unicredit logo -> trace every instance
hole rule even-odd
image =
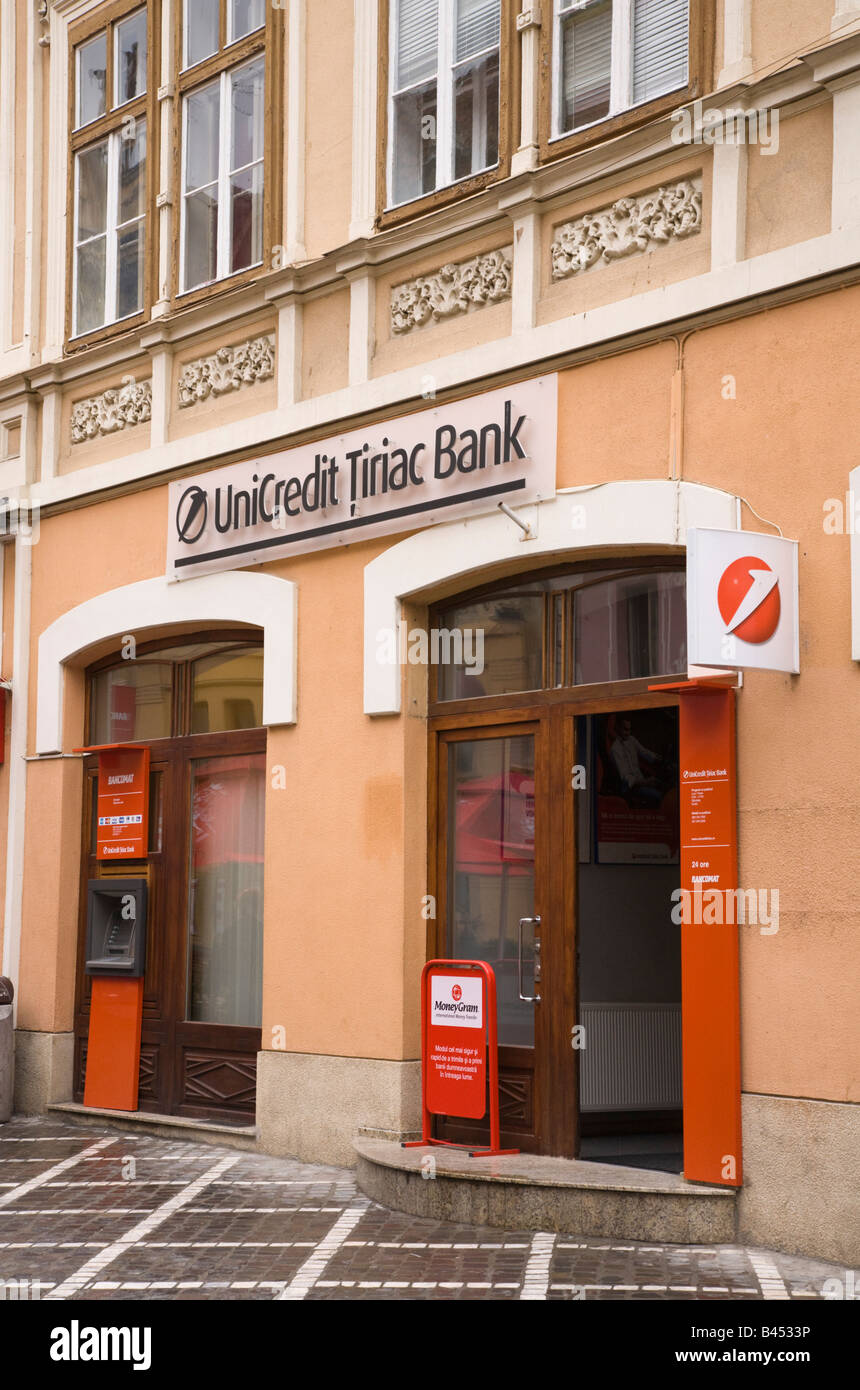
[[[462,997],[462,991],[461,987],[456,983],[452,988],[452,997],[455,1002],[459,1002]]]
[[[178,540],[191,545],[198,540],[205,528],[208,512],[208,501],[206,493],[198,485],[192,485],[182,494],[176,511],[176,527]]]
[[[719,610],[725,624],[727,634],[735,635],[743,641],[753,644],[766,643],[774,634],[780,621],[781,607],[778,576],[767,563],[756,557],[746,555],[729,565],[720,578],[717,596]]]

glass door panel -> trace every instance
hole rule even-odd
[[[456,741],[448,744],[448,953],[452,958],[484,960],[494,967],[497,983],[499,1042],[501,1046],[534,1047],[535,1005],[520,998],[520,919],[534,917],[535,861],[535,740],[532,734]],[[525,928],[523,994],[534,995],[533,938],[531,928]]]
[[[257,1027],[261,1024],[262,978],[265,771],[265,756],[261,753],[194,760],[191,773],[191,835],[188,910],[189,952],[187,1019],[194,1022]]]

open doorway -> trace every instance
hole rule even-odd
[[[672,920],[673,892],[680,887],[678,752],[678,708],[649,707],[577,716],[577,763],[585,769],[584,785],[577,792],[577,1023],[579,1027],[579,1155],[582,1159],[680,1173],[683,1166],[681,1063],[681,934]]]

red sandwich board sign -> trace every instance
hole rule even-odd
[[[434,1113],[481,1119],[486,1110],[485,981],[479,973],[432,971],[429,978],[430,991],[428,1029],[426,1096],[428,1108]]]
[[[496,991],[494,970],[483,961],[433,960],[423,967],[421,986],[422,1040],[422,1140],[404,1143],[402,1147],[440,1146],[466,1149],[473,1156],[520,1152],[500,1149]],[[490,1115],[490,1147],[475,1149],[431,1138],[432,1114],[481,1119],[486,1114],[488,1091]]]

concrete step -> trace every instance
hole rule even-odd
[[[139,1111],[131,1112],[85,1106],[77,1102],[58,1102],[48,1105],[48,1111],[59,1113],[72,1122],[85,1126],[111,1127],[135,1133],[145,1132],[165,1138],[186,1140],[253,1151],[257,1148],[256,1126],[244,1126],[197,1120],[192,1118]]]
[[[461,1151],[434,1147],[403,1149],[399,1143],[359,1135],[353,1142],[357,1158],[357,1183],[364,1193],[384,1205],[416,1216],[522,1231],[568,1232],[591,1237],[610,1237],[657,1243],[726,1244],[736,1240],[736,1193],[733,1189],[689,1183],[680,1175],[610,1164],[525,1154],[492,1158],[470,1158]]]

